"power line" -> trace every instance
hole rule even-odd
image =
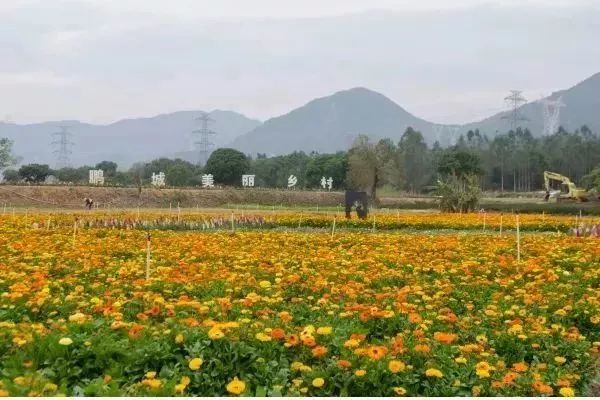
[[[209,117],[208,113],[202,112],[200,116],[195,120],[200,121],[201,125],[200,129],[192,131],[193,135],[198,137],[198,140],[193,143],[195,147],[198,152],[200,165],[205,165],[211,152],[212,148],[214,144],[210,139],[210,135],[216,135],[216,132],[209,129],[209,124],[215,121]]]
[[[528,121],[528,119],[520,114],[519,109],[521,105],[527,102],[526,98],[522,96],[522,91],[516,90],[511,90],[509,95],[506,97],[504,99],[511,109],[508,114],[501,118],[509,120],[511,130],[514,131],[519,127],[519,121]]]
[[[68,126],[60,126],[60,131],[52,133],[52,136],[57,138],[51,142],[51,145],[55,147],[54,154],[56,154],[56,166],[58,169],[70,166],[70,156],[72,153],[71,149],[74,143],[70,141],[72,134],[68,130]]]

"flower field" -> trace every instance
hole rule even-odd
[[[521,262],[517,263],[513,215],[487,215],[484,234],[481,215],[376,215],[376,232],[369,231],[374,221],[337,220],[341,228],[353,228],[337,232],[290,229],[301,227],[330,227],[334,215],[290,213],[266,213],[260,216],[235,216],[234,225],[253,229],[228,230],[229,215],[187,213],[162,219],[157,213],[79,214],[2,216],[0,228],[0,395],[170,396],[175,395],[393,396],[523,395],[583,396],[597,375],[600,346],[600,240],[592,237],[574,237],[561,233],[573,225],[573,217],[522,215]],[[151,235],[150,279],[146,278],[146,227]],[[498,232],[501,223],[506,231],[501,237]]]

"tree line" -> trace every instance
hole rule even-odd
[[[62,183],[87,184],[89,169],[103,169],[107,185],[142,186],[150,184],[152,173],[165,172],[167,186],[183,187],[200,186],[203,174],[212,174],[216,185],[241,186],[241,174],[254,174],[256,187],[285,188],[291,174],[298,178],[297,188],[319,188],[321,176],[332,177],[335,189],[349,189],[368,190],[374,198],[378,189],[386,186],[402,191],[413,193],[428,192],[436,186],[440,177],[449,176],[461,177],[476,176],[480,189],[503,192],[535,191],[543,188],[543,170],[549,170],[566,175],[579,184],[586,187],[600,186],[600,136],[585,126],[571,133],[561,128],[551,136],[535,137],[525,128],[490,137],[477,130],[470,131],[458,138],[457,143],[444,149],[437,142],[430,148],[420,132],[408,127],[398,142],[386,138],[372,143],[366,135],[360,135],[349,151],[326,154],[296,152],[286,155],[271,157],[261,154],[253,159],[234,149],[216,149],[203,167],[184,160],[163,158],[135,164],[126,170],[120,170],[113,161],[104,161],[95,165],[53,170],[48,165],[28,164],[12,170],[8,161],[0,164],[0,168],[9,167],[3,171],[4,181],[40,183],[52,174]],[[5,139],[0,144],[0,158],[11,158]]]

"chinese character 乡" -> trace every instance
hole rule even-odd
[[[290,175],[288,179],[288,188],[292,188],[295,187],[298,181],[298,178],[294,175]]]
[[[242,175],[242,186],[247,187],[254,187],[254,181],[255,175]]]
[[[213,187],[214,187],[214,178],[212,174],[203,174],[201,180],[202,178],[202,187],[206,188]]]

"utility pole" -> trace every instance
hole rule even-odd
[[[50,143],[55,147],[54,154],[56,154],[56,165],[58,169],[63,168],[70,166],[70,156],[72,153],[71,148],[74,144],[69,140],[72,135],[68,130],[68,126],[60,126],[60,131],[52,133],[52,136],[56,138]]]
[[[519,121],[527,121],[528,119],[521,115],[518,110],[521,105],[527,102],[526,98],[522,96],[522,91],[516,90],[511,90],[509,95],[503,99],[509,104],[510,110],[508,114],[502,117],[502,119],[508,119],[510,123],[510,130],[515,131],[519,126]]]
[[[201,125],[200,129],[194,130],[193,135],[198,137],[198,140],[193,143],[199,154],[199,164],[203,166],[207,161],[214,143],[210,139],[210,135],[216,135],[216,132],[209,129],[209,124],[215,121],[206,113],[202,111],[202,114],[195,120],[200,121]]]

